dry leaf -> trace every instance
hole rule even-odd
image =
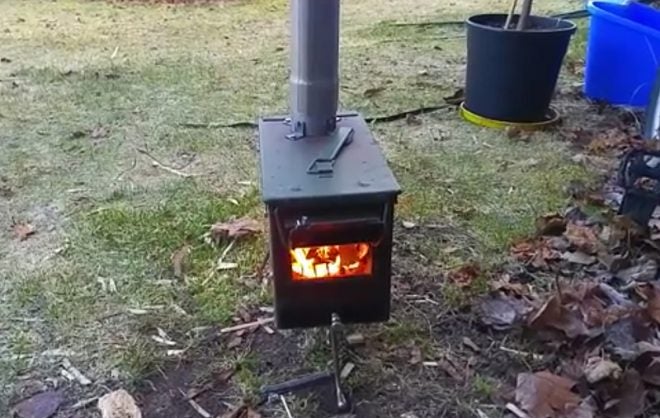
[[[129,393],[122,389],[115,391],[107,394],[101,397],[98,402],[98,408],[101,412],[103,418],[142,418],[142,414],[135,401]]]
[[[229,341],[227,346],[229,349],[233,349],[240,346],[241,345],[243,341],[242,337],[238,336],[236,336]]]
[[[611,128],[598,133],[595,137],[593,137],[586,148],[591,154],[605,154],[611,150],[624,150],[630,147],[633,142],[632,138],[624,131],[618,128]]]
[[[598,357],[593,357],[588,360],[584,370],[584,374],[587,380],[591,384],[593,384],[609,378],[616,380],[620,378],[622,373],[622,369],[617,363]]]
[[[613,418],[632,418],[643,414],[645,410],[645,405],[646,391],[638,371],[631,369],[625,371],[616,388],[611,395],[614,397],[605,404],[604,410],[607,416]]]
[[[496,280],[494,280],[489,283],[491,290],[496,291],[501,291],[505,293],[514,295],[519,296],[526,296],[530,294],[530,290],[528,285],[521,283],[511,282],[511,278],[509,274],[505,274]]]
[[[561,254],[561,259],[569,262],[570,263],[584,265],[591,265],[597,262],[597,257],[592,256],[581,251],[576,251],[574,252],[565,252]]]
[[[470,286],[477,277],[481,274],[479,266],[472,264],[468,264],[454,270],[449,273],[448,277],[451,282],[457,286],[462,288]]]
[[[530,312],[532,308],[526,300],[507,296],[499,292],[495,292],[482,299],[477,308],[481,320],[484,324],[492,327],[497,330],[505,330],[510,328],[515,324],[521,322],[524,317]]]
[[[534,329],[552,329],[563,332],[567,337],[572,339],[584,335],[590,335],[589,330],[576,310],[570,309],[562,305],[561,301],[557,295],[553,295],[546,301],[544,305],[533,314],[528,322],[529,326]]]
[[[462,382],[465,380],[465,376],[460,372],[458,368],[454,366],[451,362],[443,359],[441,359],[436,362],[438,367],[439,367],[449,375],[453,379],[458,382]]]
[[[569,242],[579,250],[591,254],[596,253],[603,246],[598,239],[597,235],[591,227],[577,225],[573,223],[568,223],[564,235],[569,241]]]
[[[649,317],[654,320],[658,324],[660,324],[660,290],[657,286],[653,285],[648,285],[645,290],[645,294],[647,298],[647,302],[646,311]]]
[[[524,241],[518,243],[511,248],[511,252],[517,260],[530,265],[535,268],[540,269],[544,269],[548,268],[548,261],[558,260],[561,254],[549,246],[548,240],[541,238],[540,239]]]
[[[25,240],[36,233],[36,229],[33,225],[23,222],[18,223],[14,223],[11,228],[13,232],[14,237],[21,241]]]
[[[567,223],[564,217],[556,213],[551,213],[538,218],[536,221],[536,233],[539,235],[548,235],[552,236],[559,235],[563,234],[566,229],[566,225]]]
[[[625,360],[634,360],[639,354],[639,348],[638,341],[644,341],[649,340],[654,332],[647,321],[642,319],[639,315],[631,315],[622,318],[608,325],[605,329],[604,335],[605,339],[605,348]]]
[[[14,414],[20,418],[50,418],[55,414],[64,400],[64,398],[60,392],[50,391],[46,391],[35,395],[30,398],[23,401],[18,404],[13,408]]]
[[[660,347],[653,347],[653,349],[644,351],[633,361],[633,366],[640,374],[643,381],[654,386],[660,386]]]
[[[642,263],[619,271],[616,273],[616,277],[627,283],[635,281],[640,282],[647,282],[655,280],[658,273],[658,266],[657,261],[650,259]]]
[[[220,222],[213,225],[210,231],[212,239],[217,242],[221,241],[227,238],[233,239],[234,238],[242,238],[248,236],[254,235],[262,231],[262,225],[256,220],[244,217],[239,219],[228,221],[230,222]]]
[[[173,267],[173,273],[176,278],[182,278],[184,275],[185,266],[187,258],[191,251],[191,245],[185,245],[178,249],[172,254],[171,259]]]
[[[515,396],[516,401],[521,408],[529,414],[531,418],[550,418],[566,416],[573,410],[579,407],[581,400],[579,396],[571,391],[575,384],[575,382],[569,379],[555,375],[547,371],[543,371],[535,373],[522,373],[518,375]]]

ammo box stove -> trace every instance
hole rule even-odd
[[[259,127],[263,200],[267,207],[270,229],[270,251],[274,284],[276,322],[279,329],[330,326],[335,366],[333,371],[263,388],[265,394],[280,394],[316,383],[335,381],[338,409],[348,408],[339,377],[340,364],[341,324],[386,321],[389,317],[393,211],[400,188],[362,116],[356,113],[337,113],[339,85],[338,73],[340,0],[291,0],[291,43],[290,116],[260,119]]]

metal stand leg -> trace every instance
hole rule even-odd
[[[336,397],[336,404],[338,412],[342,413],[350,411],[350,405],[342,384],[341,374],[346,358],[346,342],[344,326],[337,314],[333,314],[329,332],[332,351],[332,371],[321,372],[308,375],[277,384],[267,385],[262,387],[261,392],[263,398],[268,399],[273,396],[279,397],[297,391],[299,391],[322,385],[333,384]]]
[[[345,412],[349,409],[349,405],[343,389],[341,378],[341,372],[345,363],[345,357],[346,341],[344,327],[337,314],[333,314],[330,332],[330,336],[332,348],[334,373],[334,383],[336,396],[337,408],[339,412]]]

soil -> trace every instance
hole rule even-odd
[[[477,372],[482,380],[492,382],[493,398],[506,397],[518,373],[544,364],[528,359],[525,355],[512,354],[499,348],[504,345],[523,351],[530,350],[516,342],[521,337],[514,332],[496,333],[479,325],[470,309],[447,309],[441,298],[443,278],[440,268],[424,264],[424,256],[415,250],[419,241],[428,239],[443,240],[442,229],[420,227],[410,230],[401,228],[395,232],[399,240],[394,249],[393,300],[392,318],[389,325],[350,327],[348,332],[358,331],[366,337],[366,344],[350,349],[349,358],[357,367],[348,380],[348,386],[359,380],[351,392],[355,415],[362,418],[400,417],[408,412],[419,418],[444,417],[465,417],[469,410],[469,401],[485,395],[476,393],[472,382]],[[228,411],[223,401],[235,404],[238,391],[236,375],[227,382],[216,373],[200,381],[199,376],[209,375],[208,369],[217,355],[227,351],[226,340],[209,341],[205,351],[182,363],[170,365],[141,385],[138,396],[145,418],[194,417],[198,416],[181,394],[200,386],[208,388],[194,400],[214,416]],[[276,383],[320,370],[308,362],[315,346],[321,357],[329,358],[329,348],[322,330],[276,332],[272,336],[259,329],[245,345],[253,357],[252,371],[263,383]],[[310,400],[313,407],[303,415],[310,418],[335,417],[334,396],[329,386],[296,394]],[[427,361],[449,361],[456,369],[453,377],[442,367],[422,365]],[[279,405],[262,404],[254,407],[265,417],[275,417],[270,410]],[[410,295],[427,295],[432,302],[418,303],[410,300]],[[402,335],[397,337],[387,330],[391,327],[402,327]],[[464,344],[466,338],[480,348],[478,353]],[[410,356],[418,347],[421,351],[421,358],[414,360]]]

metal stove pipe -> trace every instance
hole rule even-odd
[[[338,104],[339,79],[338,75],[340,0],[291,0],[291,53],[290,100],[292,130],[298,136],[318,136],[328,134],[335,130]]]

